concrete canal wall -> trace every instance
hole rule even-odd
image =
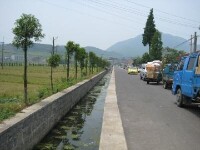
[[[40,102],[29,107],[25,109],[14,117],[8,120],[5,120],[0,126],[0,150],[27,150],[32,149],[34,145],[38,143],[53,127],[79,100],[93,87],[94,87],[97,82],[108,72],[104,71],[89,80],[85,80],[60,92],[57,93],[45,99]]]

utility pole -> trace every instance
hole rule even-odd
[[[192,42],[193,36],[191,34],[191,38],[190,47],[190,52],[191,54],[193,50],[192,47]]]
[[[52,91],[53,93],[53,67],[51,65],[51,77],[50,75],[51,81],[51,85]],[[52,57],[54,54],[55,49],[54,51],[55,48],[55,41],[57,38],[58,37],[54,38],[53,36],[53,41],[52,54],[51,53]]]
[[[54,48],[55,38],[53,36],[53,44],[52,51],[52,55],[54,55]]]
[[[2,64],[1,65],[3,70],[4,57],[4,38],[3,36],[2,49]]]
[[[192,51],[196,52],[197,48],[197,36],[195,31],[194,36],[194,50]]]
[[[52,52],[52,56],[55,52],[55,39],[56,41],[58,37],[54,38],[56,37],[53,37],[53,43]]]

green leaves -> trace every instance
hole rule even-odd
[[[150,53],[149,51],[150,59],[153,60],[161,60],[162,58],[162,44],[161,33],[157,30],[154,34],[154,35],[151,42],[152,44],[150,48]]]
[[[153,37],[153,36],[156,31],[154,20],[153,9],[152,10],[151,8],[150,13],[147,20],[146,25],[144,29],[143,40],[142,42],[145,47],[147,45],[148,43],[150,47],[151,45],[151,41]]]
[[[39,24],[39,20],[32,15],[30,14],[22,14],[21,18],[16,20],[15,25],[14,29],[13,27],[13,32],[15,35],[13,42],[13,43],[18,49],[19,47],[24,48],[26,45],[26,47],[30,47],[33,43],[33,39],[35,41],[41,41],[39,40],[45,36],[46,35],[42,34],[42,27],[40,23]]]
[[[54,68],[58,66],[59,66],[60,61],[61,59],[60,55],[56,54],[52,54],[54,55],[51,55],[49,59],[47,61],[50,66]]]
[[[162,50],[163,57],[162,55],[163,59],[163,63],[165,64],[170,63],[177,63],[179,60],[180,56],[184,55],[185,54],[187,53],[183,51],[178,51],[178,50],[167,47]]]

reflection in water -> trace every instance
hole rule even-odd
[[[106,93],[107,88],[109,83],[110,75],[106,75],[89,93],[59,122],[39,144],[35,146],[34,150],[44,150],[51,149],[62,150],[85,149],[89,149],[94,150],[99,148],[100,137],[101,131],[103,112]]]

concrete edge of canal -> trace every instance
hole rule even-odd
[[[53,95],[23,110],[10,119],[5,120],[4,122],[0,124],[0,150],[25,150],[32,149],[54,126],[81,98],[85,96],[86,93],[94,87],[99,80],[103,78],[107,71],[104,71],[88,80],[85,80],[79,83]]]
[[[123,128],[119,110],[117,102],[116,90],[115,83],[115,77],[114,68],[112,74],[110,81],[107,92],[107,95],[105,100],[104,113],[103,119],[101,136],[100,141],[99,149],[102,150],[113,150],[111,149],[118,150],[127,150],[127,145]]]

